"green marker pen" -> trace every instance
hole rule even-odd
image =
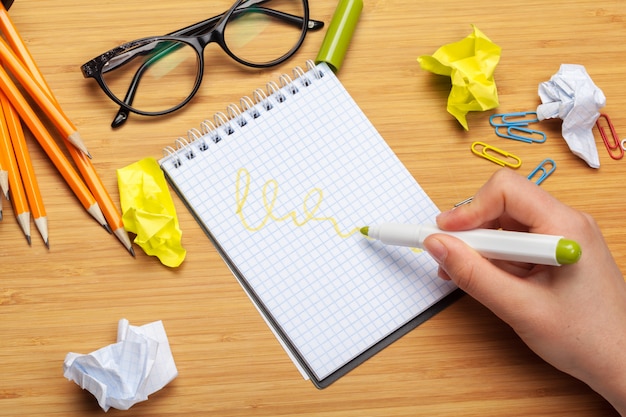
[[[321,47],[315,60],[316,65],[324,61],[337,74],[342,64],[361,12],[363,5],[362,0],[340,0],[329,25]]]
[[[581,256],[582,251],[578,243],[560,236],[489,229],[479,229],[450,232],[439,229],[436,225],[422,224],[424,225],[384,223],[376,226],[367,226],[360,229],[363,235],[379,240],[383,243],[391,245],[423,248],[423,241],[432,234],[441,233],[451,235],[463,241],[486,258],[556,266],[576,263]]]

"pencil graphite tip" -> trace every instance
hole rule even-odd
[[[69,135],[67,139],[78,149],[82,152],[90,159],[92,159],[91,155],[87,149],[79,133],[79,132],[76,131]]]
[[[365,226],[360,229],[360,233],[365,236],[368,236],[369,230],[369,226]]]

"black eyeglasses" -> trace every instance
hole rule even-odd
[[[323,22],[309,19],[308,0],[238,0],[224,13],[164,36],[144,38],[123,44],[85,63],[81,68],[84,77],[95,79],[106,95],[119,105],[120,109],[111,126],[118,127],[125,122],[130,112],[148,116],[164,115],[178,110],[190,101],[198,90],[201,83],[204,69],[204,49],[210,43],[215,42],[234,60],[244,65],[255,68],[266,68],[282,63],[293,55],[302,44],[308,30],[316,30],[323,27]],[[260,5],[271,2],[271,9]]]

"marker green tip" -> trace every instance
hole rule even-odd
[[[364,236],[368,236],[369,230],[369,226],[365,226],[360,229],[360,233],[364,235]]]
[[[577,262],[580,258],[582,254],[582,250],[579,244],[572,240],[566,239],[562,239],[557,243],[556,254],[556,259],[558,263],[564,265],[573,264]]]

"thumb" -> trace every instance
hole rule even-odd
[[[455,237],[443,234],[434,234],[425,239],[424,247],[439,264],[441,268],[457,286],[506,321],[511,318],[509,312],[519,311],[530,290],[523,279],[513,275],[499,268],[463,242]]]

